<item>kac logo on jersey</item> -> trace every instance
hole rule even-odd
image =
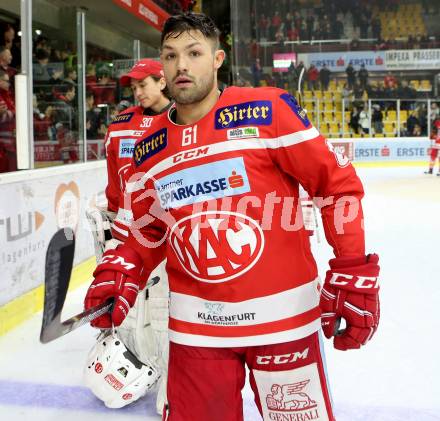
[[[119,147],[119,157],[122,158],[130,158],[133,156],[134,146],[136,139],[121,139]]]
[[[112,124],[116,124],[123,123],[127,122],[131,120],[134,114],[134,112],[128,112],[130,113],[121,114],[117,115],[111,123]]]
[[[222,129],[253,125],[270,125],[272,122],[272,105],[271,101],[254,101],[232,105],[218,109],[215,114],[215,129]]]
[[[182,170],[169,175],[155,181],[155,188],[160,199],[161,207],[164,209],[175,208],[199,202],[247,193],[250,191],[250,187],[243,159],[241,156],[240,158],[233,158]]]
[[[286,102],[286,103],[303,124],[306,128],[310,126],[310,122],[308,119],[306,111],[302,108],[301,108],[296,99],[296,98],[291,95],[287,93],[285,93],[281,95],[280,96],[281,99]]]
[[[164,128],[154,133],[146,138],[142,140],[134,146],[134,159],[136,166],[140,165],[146,160],[166,148],[167,144],[167,130],[168,129]]]
[[[233,212],[223,211],[207,211],[188,216],[179,221],[172,227],[169,239],[170,244],[184,270],[194,278],[202,282],[211,283],[219,283],[228,281],[241,275],[250,270],[258,261],[264,249],[264,236],[261,228],[256,221],[245,215]]]

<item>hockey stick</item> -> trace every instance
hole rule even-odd
[[[73,262],[75,243],[75,238],[72,230],[67,227],[58,231],[50,241],[46,255],[45,278],[45,288],[43,318],[42,326],[40,334],[40,342],[47,343],[62,336],[91,321],[111,310],[113,305],[112,301],[100,304],[70,318],[65,321],[61,322],[61,315],[68,289]],[[148,288],[154,285],[159,281],[159,277],[154,277],[148,281],[146,287]]]

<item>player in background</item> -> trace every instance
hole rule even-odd
[[[429,169],[424,174],[433,174],[433,170],[435,165],[435,162],[438,156],[440,148],[440,119],[436,119],[433,123],[433,126],[431,131],[430,140],[431,138],[430,156]],[[439,170],[436,176],[440,176],[440,158],[439,161]]]
[[[106,189],[107,206],[103,208],[95,208],[87,210],[87,216],[91,224],[95,242],[97,261],[101,260],[104,251],[115,247],[126,240],[131,219],[123,207],[123,194],[132,158],[135,141],[147,137],[153,120],[167,110],[172,104],[168,96],[161,62],[149,59],[142,59],[135,64],[129,72],[120,78],[121,85],[130,85],[137,105],[126,109],[117,116],[109,126],[105,139],[108,181]],[[127,348],[142,362],[151,368],[150,372],[161,374],[157,399],[157,407],[160,414],[166,399],[166,381],[168,345],[167,323],[168,319],[168,288],[166,275],[161,266],[155,270],[161,279],[160,284],[140,293],[136,305],[131,311],[123,325],[118,329],[117,334]],[[117,391],[104,379],[104,371],[98,374],[95,370],[86,369],[85,380],[95,394],[111,407],[119,407],[131,402],[139,397],[155,384],[151,375],[146,374],[141,377],[142,387],[137,387],[136,393],[128,392],[126,387]],[[109,374],[117,375],[118,365],[125,362],[120,360],[125,354],[118,349],[107,337],[101,336],[90,353],[89,362],[111,354],[115,360]],[[136,365],[125,361],[137,374],[131,377],[133,385],[140,380],[135,376],[141,376],[141,371],[136,371]],[[127,386],[128,380],[126,377],[123,382]]]
[[[89,308],[110,298],[116,299],[111,318],[97,318],[91,325],[102,328],[120,324],[136,298],[136,290],[143,288],[142,275],[149,272],[165,246],[170,294],[170,348],[167,395],[169,404],[163,418],[173,421],[243,421],[242,391],[245,383],[245,364],[249,368],[251,385],[257,406],[264,420],[287,419],[314,419],[334,421],[319,335],[321,325],[326,337],[334,339],[334,346],[341,350],[360,348],[370,339],[378,327],[379,318],[378,255],[365,253],[362,206],[363,187],[349,161],[335,151],[311,124],[293,97],[283,90],[275,88],[227,88],[222,92],[218,90],[217,73],[226,55],[219,47],[219,31],[206,15],[189,13],[170,17],[164,25],[161,42],[161,58],[168,87],[176,105],[155,121],[148,137],[135,143],[133,166],[137,180],[127,186],[134,221],[127,242],[104,254],[104,261],[95,269],[94,278],[85,299],[85,307]],[[321,292],[316,265],[310,249],[310,237],[302,225],[292,227],[299,205],[299,183],[319,205],[327,240],[334,250]],[[339,321],[345,318],[346,328],[340,331]]]

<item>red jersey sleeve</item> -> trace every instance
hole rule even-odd
[[[115,144],[109,136],[109,130],[107,132],[105,140],[106,150],[107,172],[108,181],[105,191],[108,203],[108,210],[117,213],[120,193],[120,191],[117,160],[117,151],[115,151]]]
[[[126,185],[123,202],[119,205],[125,212],[129,213],[132,219],[128,232],[128,238],[125,243],[139,253],[143,260],[145,269],[151,272],[166,256],[166,237],[168,233],[167,227],[170,223],[167,218],[171,217],[160,205],[152,181],[147,177],[145,173],[136,171],[133,163],[130,172],[130,177]]]
[[[284,172],[297,180],[306,190],[320,209],[327,240],[334,250],[335,256],[361,255],[365,254],[365,246],[361,200],[363,196],[363,186],[352,165],[346,157],[335,152],[330,144],[309,121],[305,112],[291,95],[284,91],[278,90],[274,102],[274,121],[276,137],[269,146],[269,152],[277,166]]]

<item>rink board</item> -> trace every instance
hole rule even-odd
[[[92,238],[85,215],[85,209],[95,204],[98,196],[102,195],[107,182],[105,161],[91,163],[66,165],[65,166],[0,175],[0,195],[3,199],[0,211],[0,263],[1,271],[0,294],[0,335],[24,319],[23,314],[33,314],[41,308],[42,300],[42,285],[44,277],[44,264],[47,245],[51,237],[59,228],[70,227],[76,231],[76,245],[74,265],[78,265],[88,260],[94,253]],[[77,273],[84,273],[83,266],[78,266]]]

